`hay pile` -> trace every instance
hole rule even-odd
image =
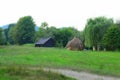
[[[70,50],[83,50],[84,48],[83,44],[81,40],[75,37],[72,39],[72,40],[67,43],[66,48]]]

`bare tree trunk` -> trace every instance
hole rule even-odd
[[[106,51],[106,48],[104,48],[104,51]]]
[[[100,51],[100,46],[98,44],[97,49],[97,51]]]
[[[93,47],[93,51],[96,51],[96,49],[94,45]]]

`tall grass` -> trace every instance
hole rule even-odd
[[[23,66],[12,65],[11,67],[11,65],[7,66],[3,65],[5,66],[1,65],[3,66],[0,66],[0,80],[74,80],[76,79],[69,78],[63,75],[62,75],[48,71],[45,71],[40,68],[38,69],[33,69],[29,67]]]

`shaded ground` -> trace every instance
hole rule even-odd
[[[47,70],[51,71],[63,74],[64,75],[70,77],[72,77],[78,80],[120,80],[120,78],[111,77],[107,76],[102,76],[98,75],[85,72],[79,72],[65,69],[55,69],[49,68],[51,69],[46,68],[43,70],[45,70],[49,71]]]

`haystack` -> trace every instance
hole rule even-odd
[[[75,37],[72,39],[72,40],[67,43],[66,48],[70,50],[83,50],[84,47],[82,41],[79,39]]]

